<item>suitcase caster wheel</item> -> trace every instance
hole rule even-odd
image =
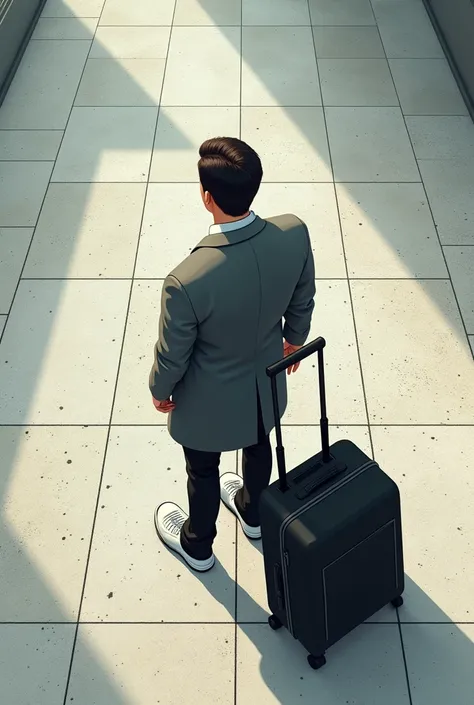
[[[310,666],[313,670],[318,670],[323,667],[326,663],[326,659],[324,655],[318,656],[314,656],[310,654],[307,658],[308,662]]]
[[[401,596],[398,597],[391,601],[392,606],[395,608],[400,608],[404,603],[403,597]]]
[[[268,619],[268,623],[271,629],[275,631],[279,630],[283,625],[282,624],[280,620],[274,615],[270,615]]]

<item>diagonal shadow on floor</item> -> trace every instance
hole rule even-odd
[[[66,283],[58,283],[53,289],[48,301],[53,313],[47,324],[35,329],[35,349],[29,356],[29,365],[22,370],[21,375],[15,374],[15,386],[10,385],[11,373],[19,359],[24,361],[24,352],[21,347],[21,321],[16,325],[11,320],[7,323],[0,350],[8,353],[8,362],[3,362],[0,380],[3,402],[10,404],[10,396],[20,401],[15,414],[15,424],[30,423],[29,408],[35,396],[42,371],[42,362],[46,358],[54,332],[56,311],[60,309]],[[0,546],[9,548],[2,556],[2,573],[21,576],[20,593],[15,596],[21,601],[40,599],[56,615],[55,622],[71,622],[71,614],[66,614],[32,559],[28,554],[27,544],[14,535],[8,522],[3,523],[3,511]],[[83,157],[79,154],[78,159],[82,164],[84,181],[92,182],[98,170],[102,168],[107,156],[114,153],[142,152],[147,156],[143,161],[145,166],[144,183],[150,160],[150,152],[158,107],[138,108],[137,111],[150,111],[150,118],[145,127],[135,131],[130,121],[130,131],[107,131],[107,120],[102,124],[99,141],[88,154],[84,165]],[[91,655],[89,676],[102,684],[100,689],[104,702],[112,702],[116,705],[129,705],[126,698],[109,677],[102,665]],[[68,277],[68,261],[73,258],[77,230],[89,197],[85,188],[82,197],[74,205],[75,213],[63,258],[65,265],[63,272],[57,276]],[[279,678],[272,658],[262,654],[261,672],[269,688],[283,689],[279,696],[284,705],[293,703],[284,683],[278,686]],[[2,454],[0,478],[5,495],[8,495],[11,470],[22,447],[22,439],[19,433],[14,445]],[[308,122],[303,117],[305,113],[288,109],[288,115],[308,143],[316,152],[321,145],[307,128]],[[143,91],[117,62],[116,73],[121,71],[124,88],[136,97]],[[12,87],[3,110],[8,112],[9,104],[21,91],[24,70],[20,68],[17,78]],[[174,142],[168,142],[170,148],[183,149],[190,146],[186,135],[174,130]],[[468,675],[461,656],[455,664],[451,655],[447,654],[446,658],[461,678]],[[465,338],[461,320],[457,314],[448,323],[459,339]],[[276,104],[279,100],[280,83],[266,77],[267,89],[273,94]],[[410,261],[409,251],[405,263],[413,276],[416,272],[416,261]],[[110,385],[106,393],[109,408],[112,408],[114,387]],[[74,108],[74,117],[80,128],[82,108]],[[202,5],[211,14],[215,5],[205,0],[200,0]],[[235,33],[226,32],[226,28],[220,28],[230,42],[234,41]],[[121,114],[125,115],[126,108],[118,108],[110,112],[110,116]],[[427,294],[436,302],[437,290],[432,288]],[[21,282],[19,293],[27,290],[28,282]],[[142,96],[145,103],[154,102],[146,93]],[[8,623],[8,599],[7,610],[0,619]],[[381,237],[385,236],[390,245],[390,233],[380,232]],[[374,219],[371,212],[366,212],[367,221]],[[440,310],[446,310],[442,299],[439,304]],[[98,488],[100,481],[100,472],[95,478]],[[278,635],[277,639],[286,644],[285,638]],[[103,452],[106,453],[106,438],[103,442]],[[79,593],[77,599],[78,611],[81,598]],[[14,303],[13,314],[18,314],[22,309],[15,310]],[[283,652],[290,657],[286,645]],[[23,66],[29,61],[26,53]],[[89,420],[84,417],[80,422],[85,423]],[[125,296],[130,286],[126,284]],[[278,663],[281,669],[284,659]],[[118,351],[114,361],[118,362]],[[49,188],[55,189],[54,182]],[[350,185],[345,185],[346,189],[350,190]],[[86,538],[92,542],[91,535]],[[71,646],[74,635],[70,637]]]

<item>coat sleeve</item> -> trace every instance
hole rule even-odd
[[[155,359],[150,375],[149,386],[153,397],[159,401],[164,401],[171,396],[176,385],[184,376],[188,368],[197,334],[198,323],[192,305],[185,289],[175,277],[169,276],[164,282],[161,301],[161,311],[159,329],[159,339],[155,346]]]
[[[304,345],[310,333],[311,320],[314,308],[315,284],[315,273],[314,260],[308,231],[305,225],[307,240],[307,252],[304,266],[301,275],[284,316],[285,322],[283,332],[284,337],[287,342],[293,345],[298,346]]]

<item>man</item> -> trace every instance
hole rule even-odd
[[[256,152],[236,138],[214,138],[201,145],[198,166],[203,204],[215,220],[209,233],[165,280],[163,288],[159,338],[155,348],[155,360],[150,377],[150,388],[156,410],[169,415],[169,430],[173,439],[183,446],[188,477],[189,516],[176,504],[166,501],[155,510],[155,526],[161,540],[181,556],[192,569],[203,572],[214,566],[213,546],[220,500],[235,514],[248,538],[260,539],[259,498],[271,479],[272,457],[269,435],[274,425],[270,386],[265,367],[303,346],[309,334],[315,291],[314,263],[308,231],[304,223],[291,214],[263,220],[249,210],[262,180],[262,165]],[[220,452],[243,449],[243,478],[233,473],[219,474]],[[281,413],[286,408],[286,379],[281,375],[278,381]]]

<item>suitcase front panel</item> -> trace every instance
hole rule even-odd
[[[345,524],[336,532],[315,538],[302,519],[297,521],[286,539],[284,568],[287,580],[283,601],[286,612],[286,623],[292,630],[292,635],[300,641],[310,653],[320,654],[403,592],[403,562],[401,552],[401,532],[399,506],[395,495],[382,502],[375,511],[369,506],[365,514],[355,517],[352,525]]]
[[[323,569],[322,574],[325,620],[325,637],[327,645],[333,644],[358,625],[362,623],[390,601],[395,595],[399,585],[397,553],[397,532],[395,520],[391,520],[368,537]]]

